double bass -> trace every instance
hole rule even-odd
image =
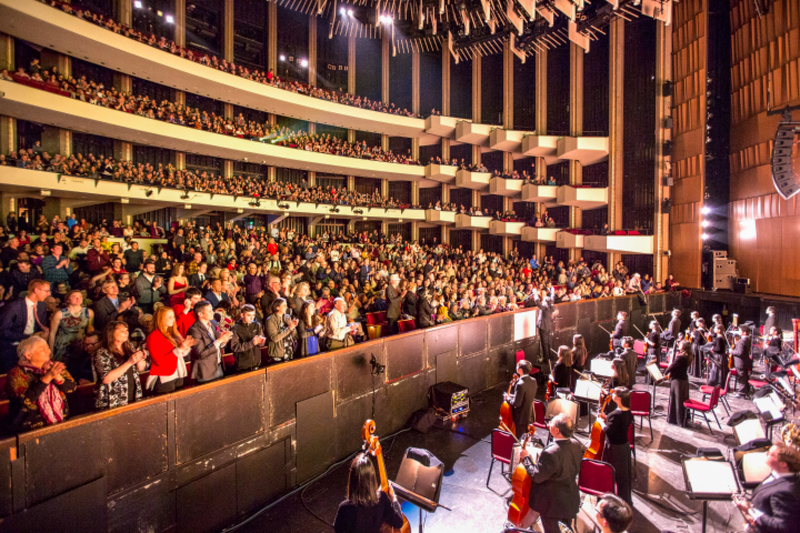
[[[522,463],[522,455],[520,461],[512,475],[512,484],[513,498],[509,506],[507,518],[515,527],[521,527],[526,516],[530,510],[529,501],[532,480],[527,471]],[[521,443],[511,432],[517,443],[521,445],[521,451],[525,451],[530,437],[535,431],[535,426],[531,423],[528,427],[528,432]],[[508,432],[510,430],[501,421],[501,428]]]
[[[500,409],[500,419],[503,424],[510,429],[511,434],[515,434],[515,425],[513,419],[513,406],[506,400],[504,400]],[[510,395],[513,387],[519,379],[519,375],[515,373],[513,376],[509,386],[507,394]]]
[[[584,459],[589,459],[602,460],[603,449],[605,442],[605,425],[600,421],[599,414],[603,412],[613,396],[610,391],[605,397],[599,408],[598,414],[598,418],[592,426],[590,439],[591,441],[589,446],[584,454]]]
[[[374,420],[367,420],[362,427],[362,439],[364,442],[364,451],[375,457],[377,462],[381,490],[387,494],[393,501],[395,497],[394,491],[388,481],[385,468],[379,436],[375,435],[376,427]],[[381,528],[381,533],[411,533],[410,525],[405,515],[403,515],[403,526],[399,529],[393,528],[385,523]]]

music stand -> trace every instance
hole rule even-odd
[[[581,378],[575,383],[575,391],[573,395],[576,401],[580,403],[585,403],[589,405],[594,404],[599,404],[602,390],[602,385],[594,380]],[[590,427],[592,426],[592,412],[591,407],[588,407]]]
[[[574,426],[577,427],[578,415],[579,407],[577,403],[572,401],[559,398],[552,400],[548,403],[545,415],[545,419],[551,419],[561,413],[567,414],[573,421]]]
[[[709,501],[729,501],[735,493],[739,492],[739,487],[734,467],[730,462],[723,459],[712,459],[705,457],[683,457],[681,461],[686,490],[691,500],[701,500],[703,505],[702,518],[702,533],[706,533],[707,514]]]
[[[597,358],[592,359],[590,363],[590,372],[593,374],[602,378],[613,378],[614,372],[612,360],[608,359],[610,360],[595,357]]]
[[[785,405],[778,394],[773,391],[764,396],[752,399],[759,412],[760,417],[763,419],[767,427],[767,437],[772,439],[773,427],[785,421],[783,414],[783,410]]]
[[[656,403],[657,385],[665,380],[660,368],[658,360],[654,360],[646,365],[646,369],[650,376],[651,377],[653,390],[651,401],[651,411],[654,412],[655,410]]]
[[[411,447],[406,450],[398,472],[396,482],[389,481],[399,497],[419,508],[419,533],[423,533],[423,527],[422,510],[432,514],[439,506],[449,511],[452,509],[438,503],[444,471],[444,465],[428,451]]]
[[[757,439],[762,439],[766,438],[761,422],[759,418],[748,418],[732,426],[737,443],[737,445],[742,445]]]

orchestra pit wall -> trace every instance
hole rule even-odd
[[[514,368],[517,349],[534,362],[538,359],[538,336],[515,341],[515,322],[534,319],[537,311],[525,310],[482,317],[372,341],[345,349],[274,366],[142,401],[111,411],[76,416],[63,423],[0,441],[0,478],[8,481],[0,486],[0,532],[53,531],[53,516],[70,531],[94,532],[173,531],[198,533],[216,531],[246,516],[359,449],[361,424],[372,416],[373,386],[369,360],[374,355],[387,371],[375,377],[375,418],[379,435],[386,436],[401,429],[414,411],[426,408],[429,386],[449,380],[466,386],[472,395],[509,380]],[[643,328],[651,312],[665,324],[669,310],[680,305],[679,294],[651,295],[646,309],[633,297],[560,304],[554,344],[569,344],[574,333],[584,334],[591,354],[605,349],[609,337],[596,324],[611,327],[617,311],[628,311],[634,323]]]

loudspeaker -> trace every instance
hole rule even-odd
[[[733,288],[735,293],[744,294],[751,294],[751,288],[748,279],[746,283],[742,283],[743,279],[737,279],[734,283]]]
[[[672,96],[673,92],[673,83],[670,81],[664,81],[662,87],[662,96],[667,97]]]
[[[425,434],[433,427],[436,421],[435,411],[430,408],[417,411],[413,413],[406,425],[406,426],[419,432]]]

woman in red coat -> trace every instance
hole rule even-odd
[[[176,319],[173,309],[167,306],[158,308],[154,317],[154,331],[147,337],[147,347],[151,357],[151,366],[146,388],[157,394],[169,393],[181,387],[187,374],[184,358],[189,354],[191,347],[197,342],[191,337],[184,338],[178,331],[176,325]]]

